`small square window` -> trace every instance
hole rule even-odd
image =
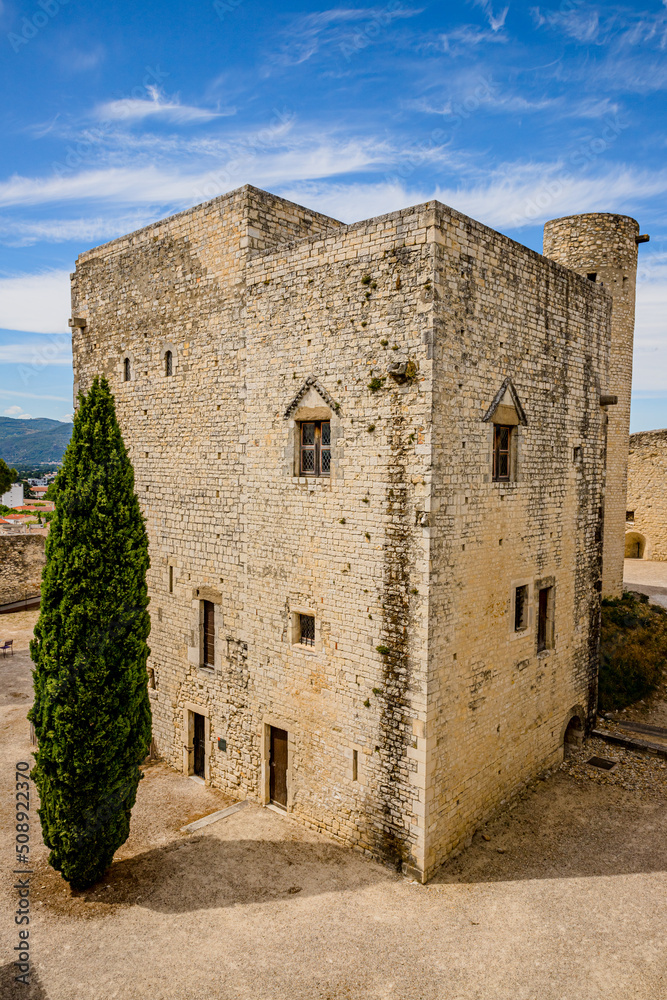
[[[635,518],[635,514],[634,510],[630,511],[626,511],[626,521],[629,522],[634,523]]]
[[[314,616],[299,614],[299,643],[308,646],[313,647],[315,643],[315,620]]]
[[[512,426],[499,425],[494,425],[493,462],[493,481],[509,481],[511,477],[511,447],[513,428]]]
[[[528,586],[524,585],[516,588],[515,593],[515,604],[514,627],[515,632],[525,631],[528,626]]]
[[[331,450],[330,421],[305,421],[300,424],[300,447],[299,474],[306,476],[330,476]]]

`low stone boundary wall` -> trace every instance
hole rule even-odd
[[[40,593],[42,571],[45,563],[45,537],[41,535],[29,535],[18,534],[0,537],[0,605],[21,601]]]

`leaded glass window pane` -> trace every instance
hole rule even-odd
[[[314,445],[315,441],[315,423],[302,423],[302,445]]]
[[[510,473],[511,436],[512,428],[507,426],[495,425],[494,430],[493,467],[493,479],[497,481],[502,480],[507,481],[511,478]]]

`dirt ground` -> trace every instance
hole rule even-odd
[[[641,756],[643,781],[636,785],[634,756],[595,741],[575,753],[556,774],[535,782],[523,799],[477,833],[471,848],[446,864],[428,886],[418,885],[273,811],[251,806],[188,836],[179,827],[226,804],[228,799],[160,763],[148,766],[140,788],[129,837],[100,886],[75,894],[47,864],[34,807],[31,946],[34,962],[31,988],[13,985],[12,949],[18,942],[13,921],[16,900],[11,869],[14,763],[29,758],[31,748],[25,715],[30,697],[28,641],[35,612],[0,620],[0,638],[17,636],[17,655],[0,661],[0,844],[5,867],[2,889],[0,996],[36,1000],[270,1000],[546,1000],[667,999],[667,810],[664,759]],[[603,773],[585,764],[592,751],[619,761],[613,772]]]

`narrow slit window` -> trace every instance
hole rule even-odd
[[[124,375],[124,381],[127,382],[131,380],[131,364],[130,360],[127,356],[124,360],[124,365],[123,369]]]
[[[553,587],[548,587],[539,589],[538,596],[538,617],[537,640],[537,648],[538,652],[548,649],[553,648],[554,640]]]
[[[515,609],[514,628],[515,632],[520,632],[525,631],[528,625],[528,586],[524,585],[516,588],[515,595]]]
[[[173,566],[169,566],[169,593],[173,593],[174,577]]]
[[[511,469],[511,440],[513,427],[509,426],[499,425],[494,425],[493,466],[493,481],[509,481]]]
[[[165,354],[165,376],[169,376],[173,375],[173,356],[172,351],[168,350]]]
[[[214,668],[215,664],[215,654],[214,650],[215,640],[215,605],[209,601],[203,601],[203,665],[208,668]]]
[[[315,643],[315,621],[314,616],[300,614],[299,617],[299,640],[300,644],[312,647]]]
[[[358,751],[355,749],[353,749],[352,760],[352,781],[358,781]]]
[[[300,424],[300,475],[309,476],[329,476],[331,465],[331,448],[330,421],[305,421]]]

